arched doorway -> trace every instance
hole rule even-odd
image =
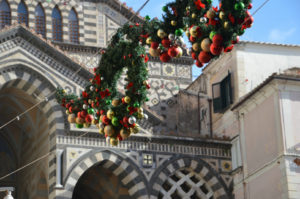
[[[122,183],[122,179],[114,174],[109,168],[104,168],[105,160],[101,164],[93,166],[86,171],[79,179],[75,187],[73,194],[72,199],[100,199],[98,198],[105,199],[131,199],[128,188]]]
[[[3,176],[15,170],[48,153],[49,151],[49,136],[48,138],[49,129],[47,117],[41,109],[38,107],[25,114],[6,126],[1,130],[0,143],[0,158],[3,163],[0,170],[0,175]],[[13,175],[6,178],[0,182],[0,186],[11,186],[16,189],[13,193],[16,198],[25,198],[24,193],[30,193],[29,198],[48,198],[48,184],[46,175],[48,171],[48,158],[46,158],[20,171]],[[0,108],[1,112],[0,117],[0,121],[1,125],[28,109],[37,103],[38,101],[24,91],[10,86],[0,89]]]

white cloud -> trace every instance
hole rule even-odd
[[[296,28],[292,27],[294,28],[291,28],[287,30],[272,29],[269,34],[269,39],[271,42],[280,43],[285,42],[288,37],[290,37],[296,32]]]

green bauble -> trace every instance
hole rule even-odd
[[[245,29],[242,29],[238,31],[238,35],[243,35],[245,33]]]
[[[106,105],[110,105],[112,101],[110,100],[106,100]]]
[[[141,105],[137,102],[135,102],[133,106],[135,107],[139,107]]]
[[[167,6],[163,6],[162,9],[162,11],[167,12],[168,8]]]
[[[237,2],[236,4],[235,2],[234,9],[237,10],[242,10],[246,7],[245,6],[243,2]]]
[[[76,127],[76,128],[80,128],[79,129],[83,128],[83,124],[78,124],[77,122]]]
[[[113,126],[118,126],[119,125],[119,121],[117,117],[113,117],[111,121]]]
[[[144,17],[146,18],[144,19],[149,21],[151,19],[149,15],[147,15]]]
[[[216,33],[215,31],[211,31],[209,37],[212,41],[213,37],[217,34]]]
[[[94,114],[95,112],[93,108],[89,108],[88,110],[88,114]]]
[[[182,36],[184,32],[184,30],[180,28],[176,30],[175,33],[176,36]]]

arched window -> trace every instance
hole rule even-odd
[[[63,36],[62,27],[62,19],[61,14],[57,6],[55,6],[52,12],[52,33],[53,37],[52,35],[54,41],[62,41],[62,34]]]
[[[70,42],[73,43],[79,43],[79,27],[77,14],[74,8],[72,8],[69,14],[69,32]]]
[[[4,28],[7,25],[11,25],[11,13],[9,5],[7,1],[6,0],[2,0],[0,4],[0,29]]]
[[[21,24],[26,24],[27,27],[28,25],[28,11],[27,7],[24,2],[23,0],[19,3],[18,8],[18,23]]]
[[[36,21],[35,27],[36,25],[36,32],[37,34],[41,34],[45,39],[46,37],[45,16],[44,10],[41,4],[39,3],[36,8],[35,11],[35,16],[36,19],[35,23]]]

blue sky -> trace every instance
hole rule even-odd
[[[249,29],[247,29],[245,34],[241,38],[241,40],[252,41],[270,42],[275,43],[296,44],[300,44],[300,0],[290,0],[286,1],[282,0],[269,0],[267,4],[254,15],[254,21],[253,26]],[[162,12],[162,7],[167,3],[173,1],[169,0],[151,0],[144,8],[140,13],[141,16],[149,15],[151,18],[156,17],[161,18]],[[123,0],[121,1],[126,2],[127,6],[132,7],[136,12],[145,1],[146,0]],[[261,5],[266,1],[264,0],[252,0],[253,8],[249,11],[252,13]],[[201,71],[195,66],[193,66],[193,76],[195,77],[199,75]],[[214,4],[218,4],[218,0],[214,0]]]

